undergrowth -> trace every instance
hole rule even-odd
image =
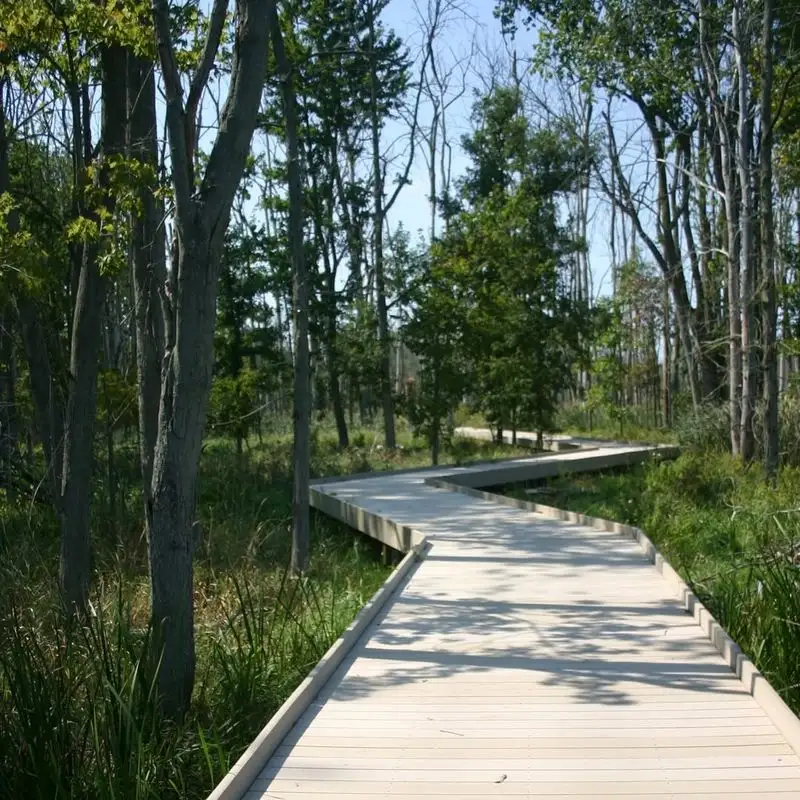
[[[91,597],[91,617],[84,626],[66,622],[59,612],[57,587],[58,525],[50,507],[23,497],[0,506],[0,795],[14,799],[203,798],[228,770],[258,732],[382,583],[391,569],[381,561],[378,544],[316,513],[312,518],[312,548],[309,572],[300,581],[287,575],[291,541],[291,437],[286,429],[263,436],[238,455],[230,440],[208,439],[202,457],[198,513],[203,533],[195,558],[195,609],[197,677],[191,712],[179,726],[160,719],[154,698],[148,629],[149,595],[146,542],[142,530],[135,442],[121,442],[116,449],[117,504],[113,516],[99,469],[94,504],[95,579]],[[390,453],[375,430],[353,430],[352,447],[339,452],[331,428],[319,425],[313,437],[312,476],[423,466],[429,463],[426,446],[401,430],[401,447]],[[455,462],[508,455],[507,447],[456,440],[446,458]]]
[[[653,462],[624,471],[564,476],[532,489],[512,488],[508,493],[541,503],[641,527],[763,673],[796,713],[800,713],[800,490],[800,469],[785,466],[775,487],[768,486],[758,466],[744,467],[740,461],[716,452],[688,452],[673,462]]]

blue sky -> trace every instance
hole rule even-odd
[[[448,110],[448,124],[453,151],[453,179],[463,174],[468,162],[460,146],[461,136],[471,130],[470,116],[476,93],[485,87],[489,71],[489,62],[510,64],[510,52],[515,49],[521,66],[532,55],[536,37],[535,32],[520,30],[514,42],[504,41],[499,21],[494,18],[494,0],[457,0],[465,14],[450,24],[438,41],[437,49],[442,63],[475,48],[467,83],[467,92]],[[416,239],[417,231],[422,230],[427,235],[430,223],[430,207],[428,197],[428,179],[425,159],[419,147],[410,174],[411,183],[403,188],[388,216],[389,229],[393,231],[401,224]],[[610,291],[610,250],[609,246],[610,210],[606,200],[593,191],[590,205],[589,252],[595,296]],[[429,0],[391,0],[383,16],[386,27],[394,29],[415,55],[422,41],[418,7],[425,8]],[[627,157],[629,164],[642,158],[641,140],[635,130],[641,124],[625,113],[624,107],[617,106],[614,117],[614,126],[619,143],[628,141],[632,146]],[[388,148],[393,141],[405,146],[408,140],[408,124],[390,120],[383,132],[383,145]],[[558,104],[552,88],[541,76],[533,75],[530,81],[541,99],[545,115]],[[430,109],[423,104],[420,111],[420,125],[425,126],[430,118]],[[203,139],[203,146],[210,146],[214,134],[212,129]],[[223,93],[227,88],[227,80],[223,78],[216,91]],[[203,104],[209,119],[213,116],[206,97]],[[396,168],[390,171],[390,181],[401,165],[402,157]],[[209,0],[201,0],[201,7],[208,10]],[[262,146],[257,137],[253,144],[258,150]],[[416,65],[414,80],[419,76]]]
[[[509,60],[508,55],[514,47],[521,63],[532,54],[536,38],[535,32],[519,31],[514,42],[503,41],[499,21],[494,18],[494,0],[468,0],[462,5],[469,18],[449,26],[439,45],[446,59],[448,52],[464,53],[469,51],[474,36],[479,53],[474,57],[469,82],[470,88],[461,99],[452,106],[448,123],[453,133],[451,138],[454,147],[453,174],[457,176],[463,173],[468,162],[459,145],[460,137],[471,129],[470,116],[476,89],[480,89],[487,70],[486,57]],[[427,188],[428,184],[425,158],[418,152],[410,174],[411,184],[403,189],[388,218],[389,225],[393,229],[400,223],[415,236],[418,229],[428,232],[430,213]],[[608,277],[610,258],[608,240],[610,218],[608,206],[601,198],[594,196],[591,209],[593,217],[589,232],[590,260],[596,292],[610,289]],[[415,52],[419,47],[421,36],[418,15],[412,0],[392,0],[384,13],[384,20]],[[392,141],[405,133],[406,126],[391,122],[385,129],[385,141]],[[429,119],[429,111],[423,107],[421,114],[422,125]],[[545,83],[537,87],[545,96],[548,90]],[[426,0],[416,0],[421,8],[425,8]]]

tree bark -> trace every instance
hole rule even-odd
[[[139,447],[145,509],[149,503],[153,469],[153,460],[158,431],[158,417],[161,388],[161,368],[165,345],[163,295],[166,278],[165,236],[162,222],[164,214],[163,204],[155,197],[154,186],[145,183],[138,192],[139,209],[132,219],[132,259],[136,352],[138,385]],[[153,63],[130,52],[127,57],[128,74],[127,113],[129,124],[129,150],[131,157],[152,172],[152,179],[156,177],[158,166],[156,100]]]
[[[772,112],[774,0],[764,0],[762,31],[762,48],[763,59],[760,104],[761,132],[759,160],[760,168],[761,256],[763,273],[762,308],[763,361],[765,413],[763,437],[764,445],[765,470],[769,479],[775,479],[779,464],[779,428],[778,395],[779,391],[776,342],[777,312],[775,277],[775,261],[772,168],[773,129]]]
[[[729,424],[732,455],[739,455],[741,451],[741,402],[742,362],[740,282],[738,253],[739,247],[739,201],[736,189],[735,142],[730,118],[729,99],[723,100],[720,94],[720,83],[715,64],[711,56],[711,45],[707,32],[707,10],[706,0],[699,0],[699,12],[700,51],[708,94],[713,111],[719,144],[719,164],[715,163],[715,171],[720,172],[724,181],[724,209],[727,233],[727,260],[728,342]]]
[[[310,544],[309,478],[311,405],[309,347],[309,277],[304,255],[304,224],[302,171],[298,140],[299,127],[293,76],[293,67],[288,58],[284,45],[277,11],[273,3],[269,15],[270,33],[281,82],[286,133],[289,197],[289,232],[293,271],[294,326],[295,336],[293,484],[293,528],[291,566],[294,574],[303,574],[308,568]]]
[[[742,0],[733,0],[733,36],[738,78],[738,114],[737,135],[738,141],[737,164],[741,198],[739,227],[740,239],[739,258],[740,262],[742,319],[741,326],[742,376],[740,431],[741,457],[746,461],[753,459],[755,448],[753,422],[755,411],[755,350],[753,346],[753,205],[750,162],[752,140],[749,117],[750,109],[749,77],[745,44],[746,31],[743,16]]]
[[[670,297],[668,285],[665,280],[663,291],[663,318],[662,341],[663,359],[661,375],[661,409],[663,425],[668,428],[672,422],[671,395],[670,377],[671,371],[670,324]]]
[[[339,356],[337,346],[337,309],[335,287],[335,274],[331,269],[326,276],[327,284],[326,290],[328,295],[327,324],[327,362],[331,401],[337,430],[339,448],[346,449],[349,445],[349,436],[340,382]]]
[[[336,289],[336,278],[338,270],[338,259],[333,240],[334,220],[333,175],[329,175],[329,182],[326,186],[326,217],[322,213],[319,187],[316,175],[312,173],[311,184],[314,200],[314,211],[313,216],[315,237],[322,259],[324,272],[325,344],[325,357],[329,387],[330,400],[336,425],[339,449],[346,449],[349,445],[349,436],[340,382],[341,374],[337,341],[338,337],[337,321],[339,308]],[[327,239],[324,232],[326,227],[331,233]],[[335,147],[331,147],[331,155],[335,157]]]
[[[375,283],[379,346],[380,350],[380,384],[386,448],[393,450],[396,446],[396,439],[394,409],[391,380],[390,333],[389,329],[383,246],[384,210],[384,201],[383,194],[384,186],[380,147],[380,123],[378,109],[378,79],[375,54],[376,34],[375,3],[371,2],[369,8],[370,88],[370,119],[372,146],[373,188],[373,224]]]
[[[173,279],[170,325],[164,362],[150,504],[146,514],[149,537],[153,627],[156,649],[159,653],[158,689],[163,710],[170,717],[182,717],[190,704],[195,674],[193,611],[193,553],[195,548],[197,475],[213,368],[213,337],[216,319],[217,287],[223,243],[237,186],[245,167],[257,119],[268,52],[267,15],[275,0],[236,0],[236,32],[228,93],[219,124],[219,130],[198,187],[195,183],[190,131],[170,28],[168,0],[152,0],[153,19],[166,96],[166,113],[175,200],[176,267]],[[200,67],[194,75],[190,100],[206,84],[218,43],[209,33]]]
[[[85,243],[74,309],[70,352],[69,387],[64,429],[64,446],[60,510],[61,526],[60,581],[63,602],[68,611],[83,611],[87,605],[91,574],[91,525],[90,506],[94,435],[97,399],[98,357],[101,338],[106,281],[100,270],[101,243]],[[99,186],[105,193],[103,200],[107,214],[114,215],[115,200],[109,185],[109,162],[125,150],[125,94],[126,72],[124,49],[115,43],[101,47],[100,59],[102,76],[101,151],[98,176]],[[87,134],[88,117],[84,116],[76,130]]]
[[[14,461],[17,450],[17,434],[15,421],[16,409],[15,389],[16,385],[15,352],[13,332],[8,306],[0,309],[0,485],[5,487],[7,500],[11,500],[14,490],[12,475]]]

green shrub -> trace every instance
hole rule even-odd
[[[730,438],[729,413],[727,405],[706,403],[702,405],[696,410],[686,409],[675,418],[674,429],[679,445],[698,452],[708,451],[717,452],[727,452],[730,448]]]

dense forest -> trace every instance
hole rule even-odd
[[[385,569],[366,544],[309,514],[310,477],[502,452],[461,443],[453,435],[459,422],[477,418],[497,435],[568,430],[680,442],[726,453],[770,487],[800,462],[800,298],[797,280],[800,234],[800,7],[792,0],[499,0],[489,13],[462,0],[31,0],[0,4],[0,565],[4,587],[0,594],[0,782],[16,797],[198,797],[216,782],[384,577]],[[425,205],[410,222],[398,210],[422,182]]]

